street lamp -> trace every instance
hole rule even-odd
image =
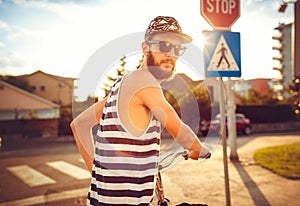
[[[280,8],[279,7],[279,12],[284,13],[285,10],[287,6],[287,2],[282,2]]]
[[[281,6],[280,4],[279,12],[280,12],[284,13],[286,8],[287,8],[287,4],[290,3],[295,3],[298,1],[296,0],[293,0],[289,1],[282,1]]]

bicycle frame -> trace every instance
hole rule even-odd
[[[156,180],[156,186],[155,190],[156,196],[158,199],[158,203],[156,203],[160,206],[165,206],[169,205],[166,203],[170,202],[169,199],[165,198],[164,193],[164,189],[161,176],[160,172],[158,172]]]

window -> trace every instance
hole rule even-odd
[[[31,91],[35,91],[36,90],[36,86],[31,86]]]
[[[45,91],[46,87],[43,85],[41,86],[40,87],[40,91]]]

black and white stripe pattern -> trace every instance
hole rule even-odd
[[[102,117],[97,135],[95,146],[95,153],[91,185],[87,201],[87,205],[115,206],[118,205],[131,206],[135,205],[148,206],[153,198],[155,183],[155,176],[158,171],[158,160],[160,145],[160,124],[153,116],[148,127],[142,136],[136,137],[126,130],[119,118],[118,103],[117,104],[121,78],[115,84],[104,108]]]

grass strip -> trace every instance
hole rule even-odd
[[[269,147],[258,150],[254,153],[254,159],[256,163],[265,168],[288,179],[300,179],[300,143],[292,143],[294,144],[289,144],[277,146]]]

